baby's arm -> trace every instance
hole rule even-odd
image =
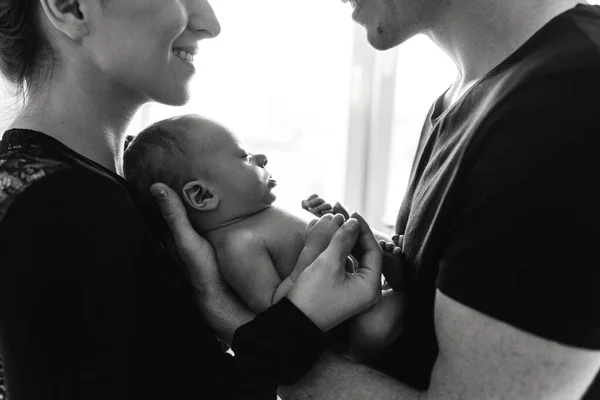
[[[293,281],[288,277],[282,281],[277,272],[265,243],[250,232],[245,232],[228,237],[223,248],[218,254],[220,270],[225,280],[248,306],[255,312],[259,313],[264,311],[284,297],[293,285]]]

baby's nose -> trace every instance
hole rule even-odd
[[[258,154],[254,155],[254,157],[255,159],[257,164],[262,167],[266,166],[268,161],[266,155],[262,154]]]

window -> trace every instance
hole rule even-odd
[[[185,107],[173,108],[155,104],[146,105],[137,116],[129,132],[137,132],[140,128],[165,117],[186,113],[198,113],[222,123],[240,137],[250,152],[267,154],[269,161],[269,169],[279,184],[275,191],[278,197],[277,204],[290,209],[299,209],[301,200],[312,193],[317,193],[326,198],[342,199],[345,188],[345,174],[351,88],[354,23],[350,19],[351,7],[347,4],[317,0],[307,0],[300,2],[230,0],[211,2],[222,26],[222,32],[217,38],[200,42],[200,52],[195,57],[197,73],[191,85],[191,101]]]

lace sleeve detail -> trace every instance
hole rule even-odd
[[[25,136],[14,138],[7,138],[6,134],[4,140],[0,141],[0,224],[8,211],[10,206],[14,203],[18,196],[37,181],[55,172],[69,168],[69,164],[61,160],[57,160],[45,152],[42,147],[27,140]],[[0,400],[8,400],[7,386],[3,358],[0,352]]]
[[[4,146],[0,147],[0,223],[6,214],[11,204],[15,201],[17,197],[35,182],[50,174],[70,167],[65,162],[50,158],[42,150],[33,145],[24,146],[10,143],[6,146],[3,142]]]

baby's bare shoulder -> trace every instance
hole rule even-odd
[[[224,251],[236,253],[242,253],[263,248],[266,244],[263,232],[262,233],[258,226],[254,228],[248,227],[240,227],[228,230],[228,232],[223,235],[220,241],[221,242],[221,246]]]

